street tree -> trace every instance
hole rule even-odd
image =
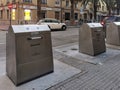
[[[41,0],[37,0],[37,20],[39,21],[41,18]]]
[[[71,18],[70,16],[71,20],[71,24],[73,25],[75,20],[74,13],[75,2],[81,2],[83,0],[70,0],[71,4]]]
[[[119,0],[114,1],[116,2],[117,8],[117,15],[119,15],[120,13],[120,0]]]
[[[111,15],[112,14],[111,10],[112,12],[115,8],[116,1],[114,0],[104,0],[107,6],[108,14]]]
[[[94,11],[93,10],[94,16],[95,21],[96,20],[97,14],[97,9],[99,0],[82,0],[82,5],[85,7],[88,3],[89,2],[93,3],[93,7]]]

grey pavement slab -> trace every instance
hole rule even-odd
[[[54,72],[39,78],[33,80],[29,82],[28,82],[16,87],[6,75],[5,68],[5,59],[4,61],[0,61],[0,90],[44,90],[63,81],[81,72],[81,70],[75,68],[70,66],[70,65],[65,64],[57,60],[54,60]]]
[[[6,31],[0,31],[0,44],[5,44],[6,42]]]
[[[0,76],[5,75],[6,71],[6,61],[2,60],[5,59],[4,57],[0,59]]]
[[[109,48],[120,50],[120,46],[108,44],[105,45]]]
[[[87,73],[82,74],[80,73],[69,79],[68,79],[61,83],[56,85],[56,86],[49,88],[49,90],[120,90],[120,54],[116,55],[116,56],[111,58],[110,60],[106,62],[102,65],[95,65],[91,64],[93,67],[86,72]],[[85,68],[86,67],[90,68],[89,64],[88,66],[89,63],[84,63]],[[82,66],[83,64],[79,65]]]
[[[54,48],[54,50],[66,55],[67,55],[73,58],[78,59],[82,61],[88,62],[94,64],[100,64],[101,65],[105,62],[111,58],[116,56],[116,55],[120,54],[120,50],[109,48],[106,49],[106,52],[103,53],[96,56],[92,56],[85,54],[79,52],[78,43],[71,43],[73,44],[68,44],[60,46]]]

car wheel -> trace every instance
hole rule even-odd
[[[62,30],[66,30],[67,27],[66,26],[62,26]]]

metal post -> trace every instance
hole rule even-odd
[[[17,11],[18,15],[18,25],[19,23],[19,2],[18,0],[18,6],[17,4],[18,13]]]
[[[12,3],[8,5],[8,7],[10,11],[10,27],[11,25],[11,11],[13,7]]]
[[[11,25],[11,7],[10,9],[10,27]]]
[[[62,18],[63,20],[62,12],[63,14],[62,5],[62,0],[61,1],[61,22],[63,21]]]
[[[92,3],[94,3],[93,8],[94,6],[94,19],[96,22],[97,12],[97,0],[93,0],[95,1]]]

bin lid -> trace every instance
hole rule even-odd
[[[45,31],[50,31],[50,27],[49,29],[48,25],[12,25],[12,30],[13,28],[14,33],[21,33],[28,32],[32,32]]]
[[[120,26],[120,22],[113,22],[115,25]]]
[[[104,27],[99,23],[87,23],[90,28],[100,27]]]

